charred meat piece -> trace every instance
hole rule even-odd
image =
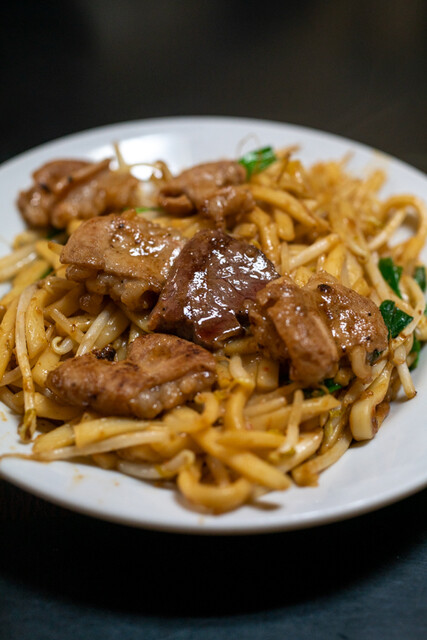
[[[59,229],[65,228],[72,219],[86,219],[114,211],[119,211],[126,207],[137,206],[137,196],[138,180],[131,175],[109,170],[110,160],[108,159],[97,163],[66,159],[53,161],[44,165],[33,174],[34,184],[29,190],[20,192],[17,204],[25,220],[31,227],[43,227],[52,226]]]
[[[132,416],[150,419],[164,411],[189,401],[200,391],[210,389],[216,378],[214,357],[205,349],[174,336],[159,334],[148,334],[135,340],[129,348],[127,359],[119,362],[112,362],[95,352],[66,360],[48,375],[47,386],[57,397],[68,404],[91,409],[106,415]]]
[[[158,198],[159,205],[171,215],[176,216],[185,216],[199,211],[214,221],[217,226],[223,226],[225,217],[233,216],[250,211],[254,207],[255,203],[251,193],[245,187],[241,186],[246,180],[246,171],[242,165],[233,161],[221,161],[213,163],[200,164],[185,171],[171,180],[160,190]]]
[[[120,215],[112,214],[85,221],[71,235],[61,254],[61,261],[69,265],[67,269],[67,279],[84,282],[89,293],[110,295],[113,299],[121,301],[131,309],[140,310],[150,308],[155,303],[171,267],[185,242],[178,233],[147,221],[132,209]]]
[[[339,358],[337,349],[331,333],[316,306],[314,296],[300,288],[286,275],[268,284],[268,285],[258,293],[255,304],[251,305],[249,317],[253,332],[259,344],[267,349],[273,359],[289,363],[290,367],[289,379],[309,384],[314,384],[335,374]]]
[[[173,215],[187,215],[201,208],[205,201],[212,196],[220,189],[227,186],[244,184],[246,177],[246,171],[243,166],[233,161],[221,161],[197,165],[185,171],[168,181],[166,185],[159,192],[159,204]]]
[[[269,284],[258,293],[256,301],[250,308],[249,317],[253,332],[260,345],[266,348],[272,357],[289,364],[289,374],[291,379],[308,385],[317,383],[334,375],[340,358],[351,354],[354,348],[362,348],[368,355],[375,350],[382,351],[387,345],[387,330],[378,307],[369,299],[342,285],[326,272],[312,277],[306,286],[299,288],[289,277],[285,276]]]
[[[341,284],[332,276],[327,273],[322,273],[311,278],[303,290],[314,292],[316,299],[316,304],[326,321],[341,355],[350,352],[355,346],[362,346],[368,354],[376,350],[383,351],[388,343],[388,332],[378,306],[368,298]]]
[[[240,216],[251,211],[255,207],[255,202],[250,191],[243,187],[228,186],[220,189],[202,204],[200,211],[205,217],[211,220],[216,228],[225,228],[227,220],[231,221],[231,224],[235,224]]]
[[[197,233],[185,246],[176,260],[156,305],[152,312],[149,323],[150,329],[176,334],[200,344],[213,348],[220,347],[223,340],[241,333],[242,329],[239,319],[243,319],[247,314],[244,304],[246,300],[254,300],[257,293],[269,281],[278,277],[273,265],[260,250],[246,242],[234,238],[220,230],[205,230]]]

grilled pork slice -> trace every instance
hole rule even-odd
[[[233,161],[221,161],[212,163],[201,164],[188,169],[172,179],[160,190],[158,198],[159,205],[171,215],[176,216],[185,216],[199,211],[214,222],[217,227],[223,226],[227,217],[236,217],[253,209],[255,202],[249,190],[242,186],[246,179],[246,171],[242,165]]]
[[[257,294],[256,302],[249,309],[249,317],[253,332],[259,344],[267,349],[272,357],[289,365],[289,378],[310,386],[335,375],[340,358],[351,354],[355,348],[362,348],[365,355],[370,354],[375,350],[381,351],[387,347],[387,330],[378,307],[369,299],[342,285],[326,272],[313,277],[305,287],[299,288],[288,276],[284,276],[268,285]]]
[[[380,311],[377,305],[368,298],[341,284],[332,276],[325,271],[310,279],[303,290],[314,292],[316,299],[316,304],[326,321],[341,355],[349,353],[357,346],[362,346],[368,355],[376,351],[383,351],[388,343],[388,332]]]
[[[49,162],[33,173],[34,184],[30,189],[19,194],[17,204],[25,220],[31,227],[43,227],[52,226],[59,229],[65,228],[72,219],[85,219],[137,205],[138,180],[131,175],[109,170],[110,160],[107,159],[97,163],[65,159]]]
[[[339,358],[336,345],[324,319],[318,311],[314,297],[311,293],[299,288],[288,276],[283,276],[269,284],[257,294],[256,301],[249,310],[249,318],[253,332],[259,344],[267,349],[273,359],[290,364],[290,379],[310,385],[335,375]]]
[[[220,347],[222,342],[228,338],[238,334],[243,330],[239,320],[244,320],[247,314],[244,304],[246,300],[254,300],[257,293],[271,280],[278,277],[273,265],[260,250],[246,242],[234,238],[220,230],[205,230],[199,232],[185,245],[172,268],[166,284],[151,315],[149,322],[150,329],[173,333],[207,347],[214,348]]]
[[[174,336],[159,334],[149,334],[138,338],[130,345],[127,358],[119,362],[112,362],[104,358],[102,353],[94,352],[67,360],[48,374],[47,386],[61,401],[83,408],[90,408],[102,414],[110,415],[131,416],[150,419],[164,411],[189,401],[200,391],[210,388],[216,379],[214,357],[205,349]]]
[[[168,274],[184,243],[179,233],[169,230],[147,221],[132,209],[120,215],[114,214],[93,218],[82,223],[70,237],[61,254],[61,261],[69,265],[67,269],[67,279],[85,282],[88,292],[102,295],[107,294],[134,310],[141,310],[149,308],[155,303]]]

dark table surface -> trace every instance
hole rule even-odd
[[[314,127],[355,139],[388,152],[427,172],[427,4],[422,0],[364,0],[341,2],[302,0],[298,2],[186,1],[88,0],[41,2],[19,0],[1,7],[0,23],[2,98],[0,102],[0,161],[5,160],[36,145],[67,134],[105,124],[161,116],[188,115],[225,115],[264,118]],[[315,638],[357,639],[397,638],[424,639],[427,635],[427,494],[425,490],[397,504],[351,520],[305,531],[242,537],[193,537],[133,529],[69,512],[30,495],[0,479],[0,640],[40,640],[81,638],[212,639],[231,637],[250,639]]]

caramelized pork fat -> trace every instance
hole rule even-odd
[[[257,294],[256,301],[249,310],[249,317],[253,332],[259,344],[265,348],[272,357],[289,365],[289,379],[311,385],[334,376],[341,356],[350,355],[354,347],[363,347],[367,355],[376,350],[381,351],[387,347],[387,330],[378,307],[369,299],[342,285],[326,272],[313,277],[305,287],[299,288],[287,275],[270,283]]]
[[[100,217],[96,217],[82,223],[70,237],[61,254],[61,261],[69,265],[67,269],[67,279],[84,282],[89,293],[110,295],[113,299],[121,301],[131,309],[142,310],[149,308],[155,303],[168,274],[184,243],[180,235],[176,232],[147,221],[132,209],[120,215],[112,214]]]
[[[255,202],[249,190],[242,186],[246,179],[246,171],[242,165],[233,161],[220,161],[212,163],[200,164],[185,171],[173,178],[160,190],[158,198],[159,205],[171,215],[176,216],[186,216],[198,211],[213,221],[217,227],[223,227],[227,217],[234,217],[247,212],[254,208]]]
[[[78,357],[71,358],[49,373],[46,386],[61,400],[69,404],[91,409],[106,415],[134,416],[138,418],[149,419],[167,410],[191,400],[198,392],[211,387],[216,378],[214,357],[205,349],[174,336],[159,334],[149,334],[138,338],[130,345],[127,358],[119,362],[112,362],[104,358],[104,354],[95,352]]]
[[[119,211],[126,207],[136,206],[138,182],[132,175],[109,170],[110,160],[107,159],[97,163],[66,159],[53,161],[44,165],[33,174],[34,184],[29,190],[20,192],[17,204],[25,220],[31,227],[43,227],[52,226],[59,229],[65,228],[72,219],[86,219],[114,211]]]
[[[150,317],[149,326],[151,330],[157,330],[175,334],[211,348],[219,347],[224,340],[241,332],[242,328],[240,322],[247,314],[244,304],[246,300],[254,300],[257,293],[269,281],[278,277],[273,265],[260,250],[244,241],[236,239],[219,230],[205,230],[199,232],[185,245],[172,268],[166,284]]]

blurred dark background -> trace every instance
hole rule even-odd
[[[142,0],[17,0],[3,4],[0,26],[2,97],[0,104],[0,161],[52,138],[100,125],[143,118],[178,115],[227,115],[257,117],[311,126],[353,138],[389,152],[427,171],[427,2],[423,0],[314,0],[254,2],[245,0],[159,0],[155,3]]]

